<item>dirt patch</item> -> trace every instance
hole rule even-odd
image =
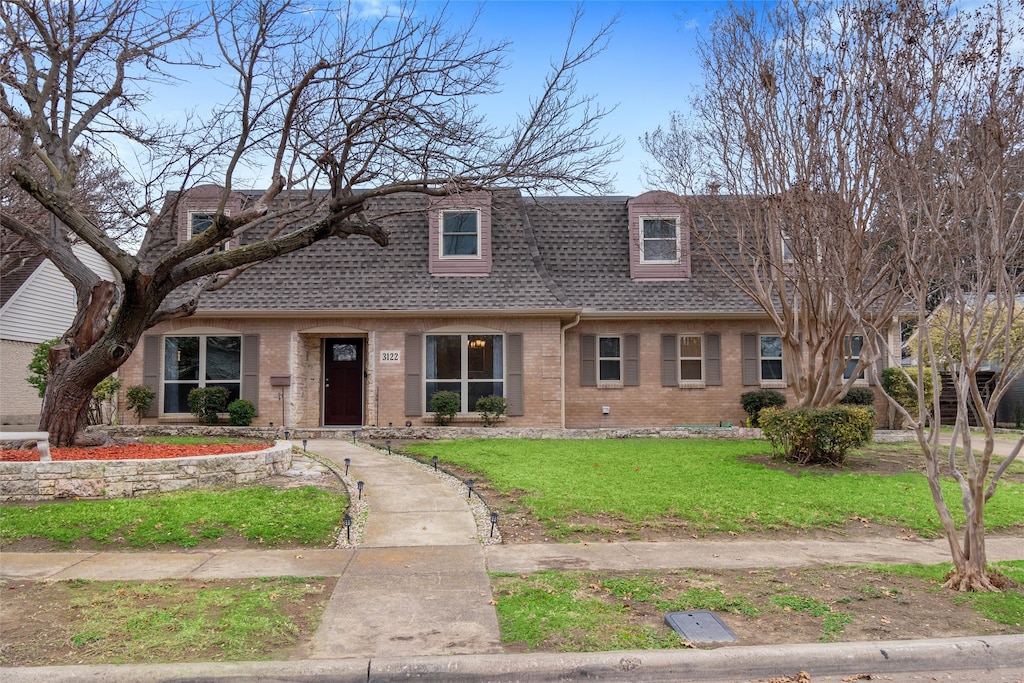
[[[104,461],[142,459],[146,460],[219,455],[249,452],[269,448],[272,444],[264,442],[239,444],[213,444],[191,445],[165,444],[145,444],[137,443],[91,448],[52,448],[50,452],[52,461],[69,461],[100,460]],[[36,448],[30,449],[8,449],[0,450],[0,462],[30,462],[39,461],[39,454]]]
[[[99,589],[105,582],[75,581],[50,582],[0,581],[0,623],[4,623],[0,644],[0,666],[33,666],[114,663],[201,662],[234,659],[303,659],[308,653],[309,644],[337,580],[329,576],[301,580],[307,591],[294,591],[295,579],[263,579],[191,581],[187,580],[164,580],[149,582],[117,582],[115,592],[130,599],[138,615],[147,615],[146,622],[161,624],[167,632],[166,642],[160,635],[146,634],[149,646],[141,649],[127,619],[116,616],[96,622],[94,606],[106,607],[111,601],[110,592]],[[204,616],[222,636],[211,638],[204,632],[202,640],[185,638],[187,646],[176,643],[174,636],[189,627],[188,619],[178,618],[182,597],[199,588],[239,595],[268,591],[274,605],[274,628],[259,636],[246,639],[244,656],[232,656],[230,648],[241,636],[226,617],[231,602],[224,598],[213,599]]]
[[[1006,625],[980,615],[959,593],[938,589],[936,583],[926,579],[880,574],[861,567],[825,567],[821,568],[642,572],[589,572],[582,574],[577,599],[595,599],[617,608],[629,627],[645,627],[662,636],[669,633],[664,621],[666,611],[679,611],[664,604],[688,595],[720,595],[720,605],[713,609],[738,638],[732,645],[764,645],[796,643],[874,641],[1022,633],[1024,624]],[[534,649],[521,642],[504,645],[507,652],[567,650],[580,649],[572,632],[555,635]],[[656,599],[615,589],[615,583],[630,585],[642,576],[644,588],[657,587]],[[499,603],[511,583],[526,577],[509,577],[496,580],[494,594]],[[1020,591],[1020,587],[1003,584],[1006,590]],[[610,628],[625,630],[621,624]],[[594,638],[593,633],[578,636]]]

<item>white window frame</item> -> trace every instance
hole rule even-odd
[[[422,363],[423,373],[423,404],[426,408],[426,415],[435,415],[430,409],[427,388],[427,383],[459,383],[461,400],[460,415],[466,415],[475,414],[475,406],[467,406],[470,394],[468,385],[478,382],[501,383],[502,391],[501,395],[507,397],[508,378],[507,337],[503,333],[491,331],[467,332],[450,332],[437,331],[424,334]],[[429,345],[426,339],[441,336],[460,336],[461,360],[461,377],[457,379],[440,379],[428,377],[429,362],[427,357]],[[481,336],[500,337],[502,347],[502,360],[501,377],[477,380],[469,379],[469,338]]]
[[[696,334],[681,334],[677,336],[676,346],[677,352],[677,380],[681,388],[704,388],[706,385],[706,340],[704,335]],[[700,377],[697,379],[684,379],[682,376],[682,361],[699,360],[700,366]],[[682,356],[682,341],[689,338],[698,339],[700,344],[700,356]]]
[[[439,210],[438,241],[439,252],[438,257],[441,260],[482,260],[482,213],[479,209],[465,208],[453,209],[443,209]],[[445,233],[444,228],[445,216],[448,214],[474,214],[476,218],[476,246],[474,254],[452,254],[450,255],[445,253]],[[469,234],[467,233],[456,233],[459,234]]]
[[[792,264],[794,261],[794,257],[790,237],[784,230],[780,236],[780,241],[782,261],[785,264]]]
[[[242,381],[244,372],[242,366],[243,342],[243,335],[214,333],[204,334],[165,334],[161,341],[160,392],[160,415],[186,415],[190,413],[187,409],[183,412],[171,413],[164,411],[166,389],[167,385],[197,384],[197,388],[205,388],[208,382],[212,385],[232,384],[237,383],[239,388],[239,396],[241,396]],[[206,380],[207,358],[207,345],[206,341],[208,337],[236,337],[239,341],[239,375],[237,380]],[[166,380],[166,339],[171,338],[187,338],[189,337],[198,338],[199,359],[196,380]]]
[[[188,214],[188,239],[191,239],[197,234],[193,232],[193,227],[196,217],[209,217],[210,225],[207,229],[211,227],[216,214],[215,212],[203,211],[190,211]],[[229,250],[230,238],[210,249],[213,251],[224,251]],[[230,215],[226,213],[223,215]]]
[[[679,264],[681,257],[681,215],[660,215],[648,214],[639,216],[638,221],[638,234],[640,250],[640,263],[645,264]],[[675,229],[674,241],[675,245],[675,259],[648,259],[646,255],[646,244],[648,240],[661,242],[670,240],[667,238],[645,238],[645,225],[646,221],[673,221]]]
[[[844,352],[841,360],[844,364],[843,374],[842,378],[844,382],[849,380],[850,376],[848,373],[852,363],[857,364],[860,360],[862,350],[863,352],[864,335],[855,335],[844,336],[843,347]],[[858,376],[854,380],[854,386],[864,386],[868,385],[867,374],[867,368],[863,367]],[[853,354],[852,339],[861,339],[861,344],[857,354]]]
[[[760,383],[762,387],[771,388],[785,388],[785,369],[781,339],[780,335],[775,334],[773,335],[758,335],[758,374]],[[779,339],[779,356],[764,356],[762,352],[763,350],[762,340],[766,338],[775,338]],[[765,361],[778,361],[780,369],[781,379],[765,378],[763,371]]]
[[[598,387],[623,387],[624,360],[623,354],[624,350],[624,338],[620,335],[597,335],[595,355],[596,359],[596,376]],[[618,364],[618,379],[602,379],[602,362],[611,362],[612,360]],[[618,343],[618,356],[602,356],[602,346],[601,342],[606,339],[615,339]]]

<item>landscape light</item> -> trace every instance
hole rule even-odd
[[[307,441],[309,441],[305,438],[303,438],[302,441],[303,447],[303,451],[306,452],[307,448]]]
[[[432,457],[432,463],[435,470],[435,472],[438,468],[438,455],[437,457],[436,455]]]
[[[286,429],[285,430],[284,432],[285,440],[290,440],[290,430]]]
[[[346,458],[344,459],[345,471],[345,476],[347,476],[351,460],[350,458]]]
[[[411,428],[412,426],[412,422],[410,421],[406,421],[405,425],[407,428]]]
[[[346,538],[347,542],[350,542],[350,537],[351,517],[349,514],[345,514],[343,520],[344,525],[346,529]]]
[[[473,492],[474,486],[474,480],[469,478],[466,482],[468,489],[468,493],[467,498],[471,498]]]
[[[392,442],[389,438],[387,441],[386,439],[386,445],[388,453],[390,456],[392,453]]]
[[[364,482],[362,481],[357,481],[357,484],[358,496],[361,501],[361,499],[364,486]]]
[[[353,443],[355,443],[357,438],[358,430],[354,430],[356,429],[352,430],[352,439]]]
[[[498,518],[498,513],[493,510],[490,514],[491,529],[490,530],[490,536],[493,537],[495,528]]]

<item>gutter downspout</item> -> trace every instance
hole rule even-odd
[[[560,421],[560,426],[563,431],[566,427],[566,384],[565,347],[565,332],[579,324],[581,317],[580,313],[577,313],[574,321],[570,323],[560,327],[560,351],[561,381],[560,392],[561,390],[560,407],[561,412]]]

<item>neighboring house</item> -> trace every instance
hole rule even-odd
[[[11,235],[3,235],[3,269],[0,273],[0,424],[38,424],[41,404],[37,389],[27,382],[28,369],[34,350],[39,343],[61,336],[73,322],[76,311],[76,294],[72,285],[49,260]],[[113,273],[108,264],[85,244],[74,246],[75,252],[89,268],[102,277],[113,278]]]
[[[388,213],[389,246],[381,248],[366,238],[330,239],[249,269],[227,288],[204,295],[197,314],[151,328],[121,371],[123,387],[145,383],[158,393],[150,421],[188,422],[187,393],[197,386],[219,385],[257,405],[257,423],[296,426],[433,424],[428,402],[436,390],[454,390],[462,396],[461,422],[476,421],[475,399],[496,393],[508,398],[507,426],[570,428],[742,424],[741,393],[761,387],[785,388],[780,343],[769,318],[706,260],[690,254],[690,231],[694,222],[674,195],[654,191],[637,197],[525,198],[512,189],[431,199],[414,193],[379,199],[374,208]],[[199,202],[191,201],[179,212],[178,239],[185,239],[208,218]],[[206,187],[197,195],[214,196]]]

